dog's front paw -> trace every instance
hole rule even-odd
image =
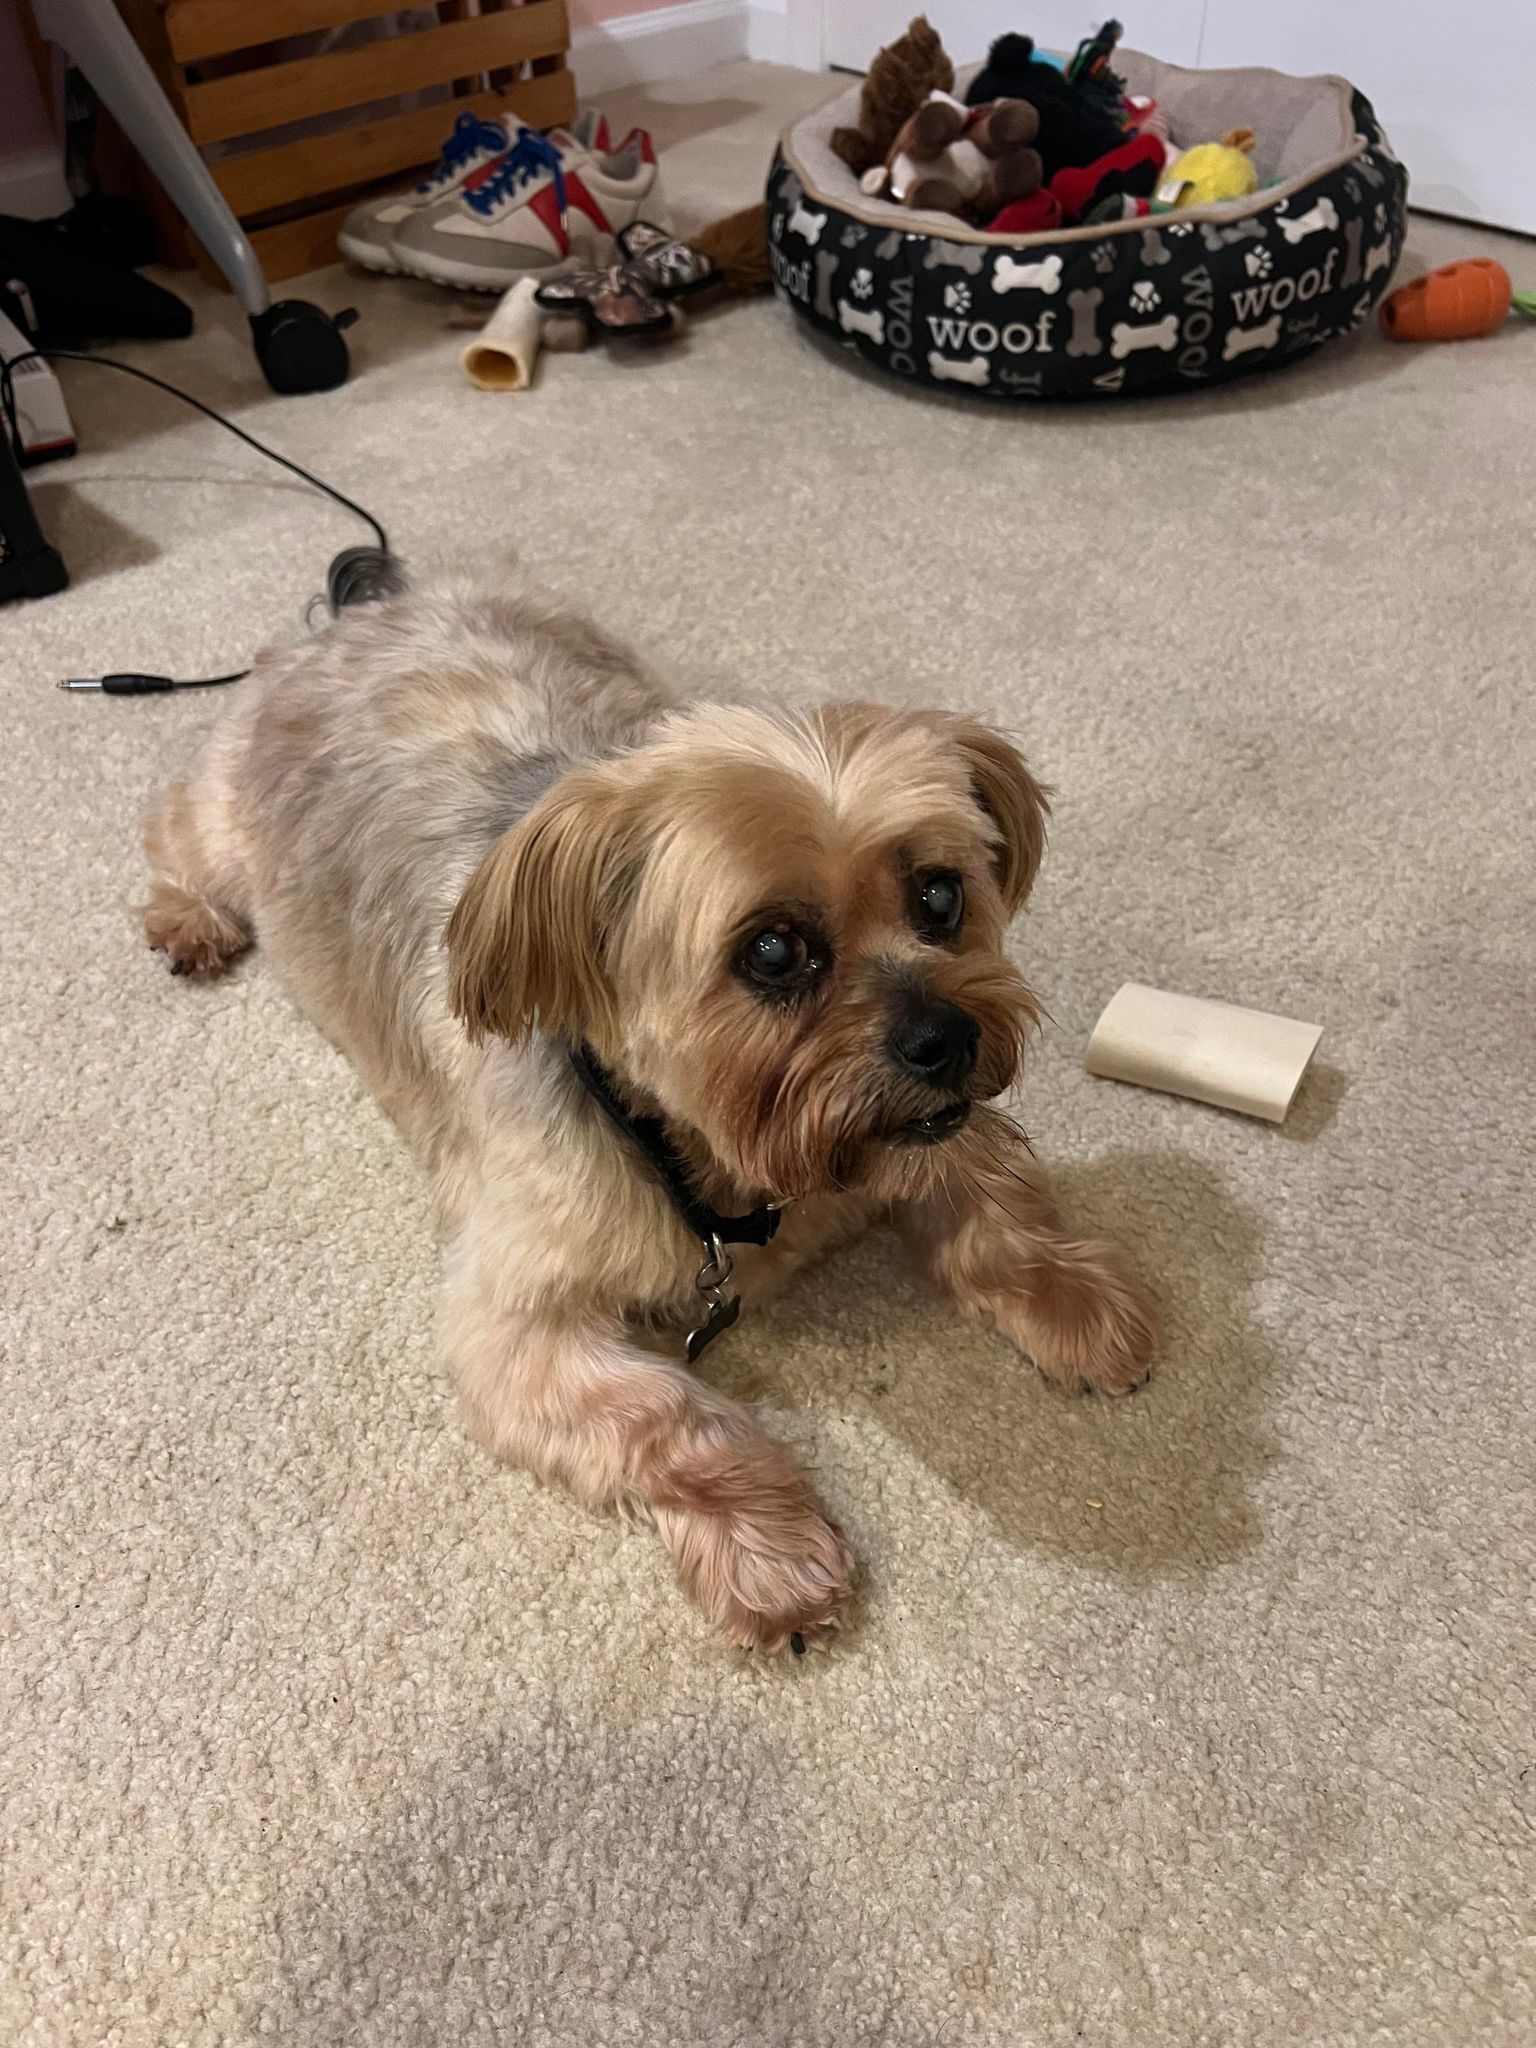
[[[747,1496],[721,1511],[670,1510],[657,1518],[663,1537],[675,1557],[683,1587],[732,1644],[743,1648],[800,1653],[825,1641],[841,1625],[851,1594],[853,1558],[841,1535],[827,1522],[807,1488],[798,1484],[790,1498],[781,1484],[769,1487],[758,1501]]]
[[[1048,1378],[1069,1388],[1122,1396],[1140,1388],[1150,1376],[1155,1340],[1155,1321],[1149,1305],[1106,1250],[1096,1246],[1081,1246],[1073,1260],[1044,1263],[1031,1272],[1028,1289],[997,1320]]]

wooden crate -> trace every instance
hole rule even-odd
[[[407,182],[432,163],[460,111],[505,112],[538,129],[569,122],[575,114],[575,84],[565,61],[570,39],[565,0],[478,0],[446,0],[408,12],[433,16],[431,24],[356,47],[294,56],[290,39],[406,11],[371,0],[116,0],[119,8],[273,281],[336,260],[336,229],[358,199]],[[273,133],[314,118],[347,114],[347,124],[316,136]],[[454,97],[423,107],[401,103],[428,86],[449,88]]]

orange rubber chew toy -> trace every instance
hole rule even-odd
[[[1478,258],[1451,263],[1397,289],[1382,304],[1379,315],[1381,329],[1389,339],[1407,342],[1455,340],[1485,336],[1503,323],[1512,305],[1512,282],[1506,269],[1494,259]]]

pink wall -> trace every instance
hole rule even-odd
[[[0,159],[27,154],[52,146],[56,138],[53,125],[42,95],[21,25],[20,11],[28,0],[0,0]]]
[[[615,18],[651,11],[658,7],[673,4],[673,0],[569,0],[568,11],[573,31],[593,26]],[[10,4],[10,0],[0,0],[0,4]]]

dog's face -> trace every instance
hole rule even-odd
[[[964,1131],[972,1105],[1008,1087],[1037,1009],[1001,946],[1006,925],[1026,899],[1043,847],[1047,800],[1018,755],[994,733],[952,717],[842,706],[797,719],[707,706],[676,714],[650,743],[623,759],[570,772],[490,851],[449,924],[452,1001],[472,1036],[522,1037],[534,1027],[565,1041],[586,1040],[638,1101],[666,1115],[701,1168],[712,1162],[728,1182],[782,1199],[849,1187],[896,1200],[930,1183],[937,1151]]]

